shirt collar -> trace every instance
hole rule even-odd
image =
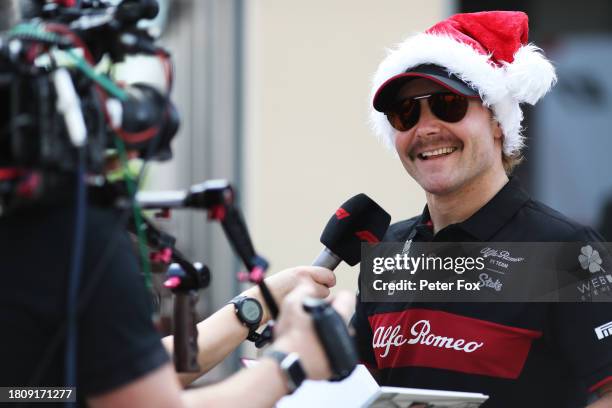
[[[517,177],[513,176],[495,196],[468,219],[460,223],[447,227],[459,228],[470,235],[481,241],[488,241],[505,225],[510,221],[513,216],[517,213],[530,198],[528,194],[523,190]],[[418,233],[433,237],[433,228],[427,204],[417,223],[416,229]]]

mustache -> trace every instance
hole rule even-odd
[[[437,136],[419,137],[415,138],[412,143],[408,147],[408,154],[410,158],[415,159],[416,157],[416,152],[424,149],[430,146],[449,145],[457,145],[460,147],[464,146],[461,140],[454,136],[450,135],[435,135]]]

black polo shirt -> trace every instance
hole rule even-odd
[[[599,338],[595,329],[612,322],[612,303],[370,303],[360,302],[358,295],[354,324],[361,359],[366,365],[378,369],[380,385],[487,393],[490,397],[483,407],[583,407],[597,388],[612,381],[612,336]],[[602,238],[593,229],[579,225],[558,212],[530,198],[513,177],[488,203],[464,222],[447,226],[434,235],[427,207],[421,215],[392,225],[384,238],[387,242],[426,241],[469,242],[601,242]],[[425,333],[455,339],[457,348],[442,348],[424,341]]]

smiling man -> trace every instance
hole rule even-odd
[[[471,89],[455,90],[452,85],[457,84],[457,89],[461,83],[457,78],[449,78],[444,85],[432,79],[446,74],[442,68],[419,66],[412,74],[425,72],[434,77],[427,79],[420,77],[404,83],[391,100],[376,102],[384,110],[389,121],[396,130],[395,147],[406,170],[424,189],[431,207],[437,209],[432,213],[434,224],[440,229],[449,224],[460,221],[470,215],[474,207],[480,207],[506,184],[508,177],[503,167],[502,152],[503,136],[499,124],[492,119],[492,112],[484,106],[477,93]],[[405,76],[399,76],[400,83],[407,81]]]
[[[425,190],[427,205],[421,215],[391,226],[384,240],[398,242],[573,242],[602,241],[598,234],[529,197],[510,173],[520,161],[523,147],[521,103],[535,104],[556,82],[555,69],[536,46],[527,43],[529,18],[522,12],[484,12],[456,15],[406,39],[383,60],[374,76],[371,120],[374,130],[397,154],[407,172]],[[382,385],[480,392],[490,395],[485,407],[577,407],[593,403],[593,407],[612,407],[612,337],[601,334],[612,321],[612,308],[609,303],[406,303],[362,302],[358,299],[354,322],[362,361],[372,369]]]

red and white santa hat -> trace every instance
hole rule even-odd
[[[424,32],[412,35],[389,52],[378,68],[373,79],[370,119],[374,131],[389,147],[394,148],[395,131],[391,126],[381,108],[381,95],[388,95],[387,88],[397,84],[397,79],[409,76],[411,69],[425,65],[434,65],[444,68],[450,75],[454,76],[478,92],[485,106],[490,107],[501,126],[504,136],[503,152],[509,156],[516,156],[524,145],[521,124],[523,116],[519,103],[535,104],[557,82],[554,68],[535,45],[528,43],[528,18],[525,13],[509,11],[492,11],[455,15],[435,25]]]

